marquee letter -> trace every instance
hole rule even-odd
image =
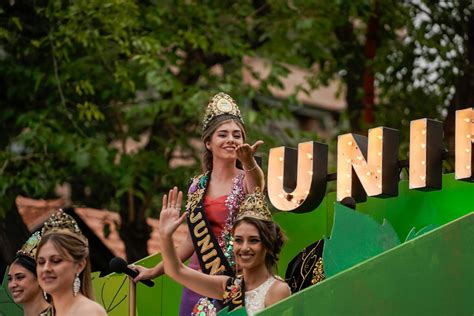
[[[474,108],[470,108],[456,111],[455,130],[455,179],[472,181],[474,180],[472,172],[473,151],[474,131]]]
[[[326,144],[309,141],[310,142],[299,143],[297,151],[291,148],[283,147],[271,148],[269,155],[268,176],[267,180],[268,186],[268,193],[270,201],[274,207],[282,211],[307,212],[314,210],[321,202],[324,197],[326,191],[328,148]]]
[[[433,189],[441,189],[442,185],[442,157],[443,147],[442,143],[443,133],[443,126],[441,122],[425,118],[416,120],[410,122],[410,139],[409,162],[409,188],[426,190]]]
[[[346,134],[338,136],[337,169],[337,201],[341,201],[344,197],[352,197],[359,202],[365,200],[366,195],[379,197],[396,196],[398,193],[398,155],[399,135],[397,130],[384,127],[369,129],[368,138],[360,135],[352,134]]]

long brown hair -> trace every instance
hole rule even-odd
[[[86,264],[79,276],[81,283],[80,293],[92,300],[95,300],[91,279],[91,266],[89,256],[89,247],[81,240],[71,235],[58,232],[50,232],[43,236],[37,248],[37,253],[38,255],[41,249],[49,240],[60,254],[65,257],[72,257],[74,262],[77,263],[84,259],[86,260]]]
[[[243,141],[245,142],[246,138],[246,133],[245,128],[242,122],[238,117],[232,115],[224,114],[214,118],[208,125],[206,129],[203,131],[202,138],[204,145],[210,141],[217,128],[223,124],[232,121],[238,125],[242,132]],[[213,156],[211,151],[205,146],[205,152],[203,153],[202,166],[204,172],[208,171],[212,171],[213,167]],[[241,168],[239,160],[237,162],[237,167]]]
[[[251,217],[243,217],[235,222],[232,229],[232,234],[234,234],[236,228],[243,222],[248,223],[255,226],[258,231],[263,245],[267,251],[265,259],[265,264],[267,269],[270,273],[277,272],[276,264],[277,264],[282,247],[287,238],[280,226],[276,222],[272,221],[262,220]]]

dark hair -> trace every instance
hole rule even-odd
[[[276,264],[278,261],[280,252],[283,245],[287,238],[283,231],[279,225],[273,221],[262,220],[250,217],[245,217],[235,221],[232,230],[232,234],[234,234],[235,230],[241,223],[245,222],[251,224],[255,226],[259,232],[261,240],[263,244],[267,251],[265,261],[266,266],[269,272],[276,272]]]
[[[84,259],[87,261],[85,267],[79,276],[81,283],[81,287],[80,289],[81,293],[90,299],[94,300],[91,278],[91,268],[89,256],[89,247],[81,240],[71,235],[58,232],[53,232],[44,234],[37,248],[37,258],[41,248],[49,241],[51,242],[61,255],[68,257],[68,256],[72,257],[75,263],[79,262]]]
[[[211,120],[207,126],[207,128],[203,131],[202,138],[203,143],[205,144],[210,140],[212,136],[219,126],[225,123],[232,121],[238,125],[242,132],[243,141],[245,142],[246,138],[246,134],[245,127],[242,121],[236,116],[227,114],[223,114],[218,116]],[[204,152],[202,161],[203,167],[202,165],[204,171],[211,171],[213,167],[212,162],[213,159],[212,152],[205,147],[205,152]]]
[[[37,277],[36,267],[36,263],[33,258],[30,257],[22,254],[21,254],[16,255],[16,256],[11,264],[11,265],[16,264],[18,264],[25,268],[34,274],[35,277]]]

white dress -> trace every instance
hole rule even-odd
[[[276,278],[272,276],[256,288],[250,291],[245,291],[245,306],[248,316],[252,316],[256,313],[264,309],[266,304],[264,304],[267,292],[276,280]]]

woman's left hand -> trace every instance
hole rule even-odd
[[[237,157],[242,164],[245,169],[249,169],[253,167],[256,163],[254,160],[254,155],[258,148],[258,147],[264,143],[262,140],[258,140],[252,145],[250,145],[246,143],[238,146],[236,150],[236,153]]]
[[[163,197],[163,204],[162,209],[160,215],[159,227],[160,233],[166,236],[171,236],[174,232],[184,220],[186,216],[186,212],[180,215],[183,194],[182,191],[177,192],[179,188],[175,187],[170,190],[168,196],[165,194]]]

